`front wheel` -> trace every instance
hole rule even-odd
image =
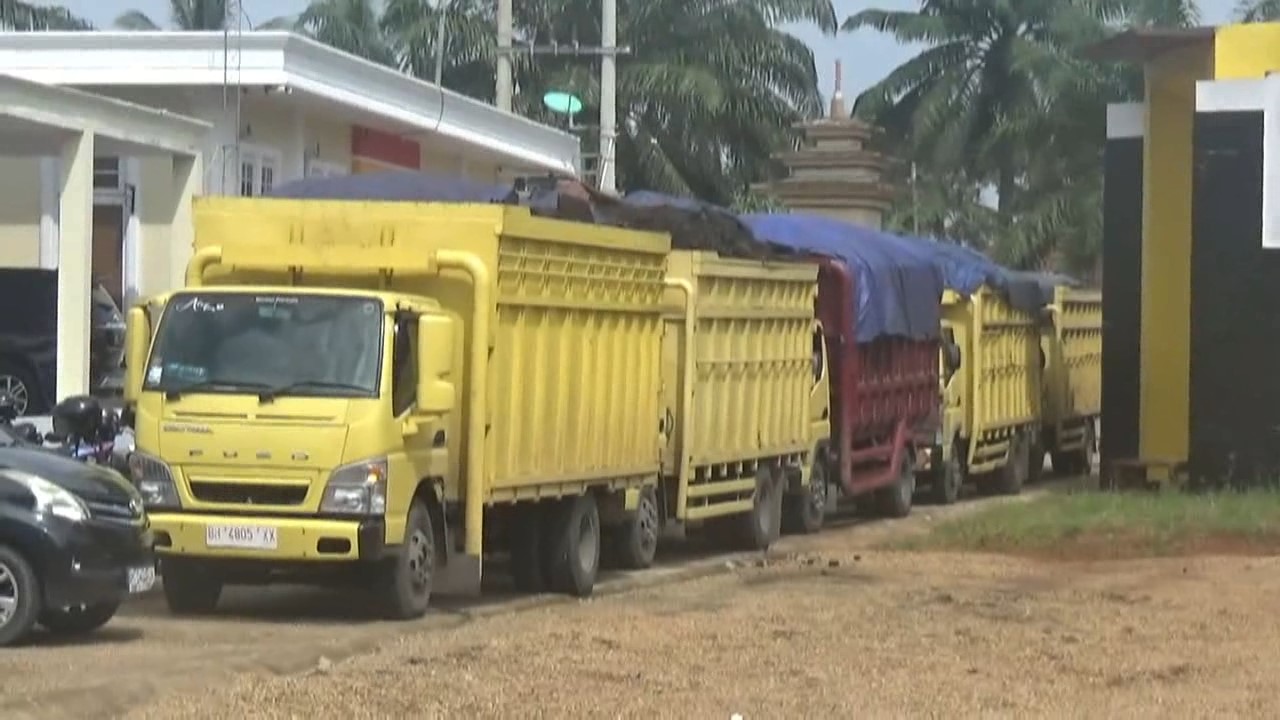
[[[117,613],[120,605],[118,601],[61,609],[48,609],[39,617],[39,623],[51,633],[58,635],[75,636],[89,634],[107,624]]]
[[[401,552],[382,569],[378,590],[385,617],[395,620],[411,620],[423,616],[428,608],[433,585],[436,556],[435,536],[429,510],[422,501],[414,501],[407,519],[404,542]]]
[[[802,492],[786,495],[783,499],[783,528],[786,532],[796,534],[812,534],[818,532],[824,524],[828,489],[825,462],[815,453],[810,472],[810,477]]]
[[[0,648],[22,641],[32,630],[40,613],[42,602],[40,583],[32,567],[21,554],[6,546],[0,546]]]

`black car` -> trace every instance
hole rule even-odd
[[[58,312],[57,271],[28,268],[0,268],[0,354],[0,392],[6,392],[13,398],[19,415],[43,415],[55,405]],[[90,367],[90,385],[94,394],[112,397],[122,391],[125,322],[118,305],[101,283],[95,282],[91,292]]]
[[[0,422],[0,648],[23,640],[37,623],[54,634],[85,634],[107,624],[129,593],[145,592],[155,584],[153,538],[139,493],[120,473],[103,466],[78,462],[35,446],[12,426]]]

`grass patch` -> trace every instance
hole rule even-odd
[[[1280,554],[1280,491],[1253,491],[1194,495],[1177,493],[1143,494],[1084,492],[1055,493],[1026,502],[1002,504],[939,525],[928,534],[894,543],[895,549],[981,551],[1070,560],[1105,559],[1196,554]]]

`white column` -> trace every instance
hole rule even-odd
[[[198,156],[175,156],[173,162],[173,193],[171,221],[169,236],[170,280],[169,288],[181,288],[184,284],[186,265],[193,254],[195,236],[192,209],[192,198],[199,193],[202,174],[202,158]]]
[[[212,127],[207,136],[202,156],[202,165],[201,187],[205,195],[238,195],[239,183],[239,168],[232,162],[224,162],[224,149],[233,147],[239,134],[234,113],[223,107],[222,91],[218,89],[203,92],[192,101],[191,111],[193,117],[210,123]]]
[[[121,276],[123,280],[122,297],[125,309],[131,306],[140,293],[139,288],[143,285],[144,269],[142,265],[141,254],[144,232],[141,221],[140,212],[145,192],[145,183],[142,171],[142,159],[135,157],[121,157],[120,163],[123,188],[125,193],[123,197],[124,223],[122,257],[123,267]],[[131,186],[133,190],[133,204],[130,208],[128,192]]]
[[[91,133],[83,132],[64,143],[61,153],[61,168],[59,210],[58,277],[57,374],[56,393],[58,398],[89,392],[90,299],[92,254],[93,172],[94,137]]]
[[[42,157],[40,161],[40,213],[39,236],[39,267],[43,269],[56,269],[58,261],[58,224],[59,157]]]

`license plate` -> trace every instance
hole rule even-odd
[[[128,591],[132,594],[144,593],[149,591],[154,587],[156,579],[156,574],[154,564],[140,567],[129,568],[127,572],[128,584]]]
[[[232,525],[211,525],[206,528],[206,547],[211,548],[230,548],[241,549],[274,550],[278,547],[277,528],[268,526]]]

